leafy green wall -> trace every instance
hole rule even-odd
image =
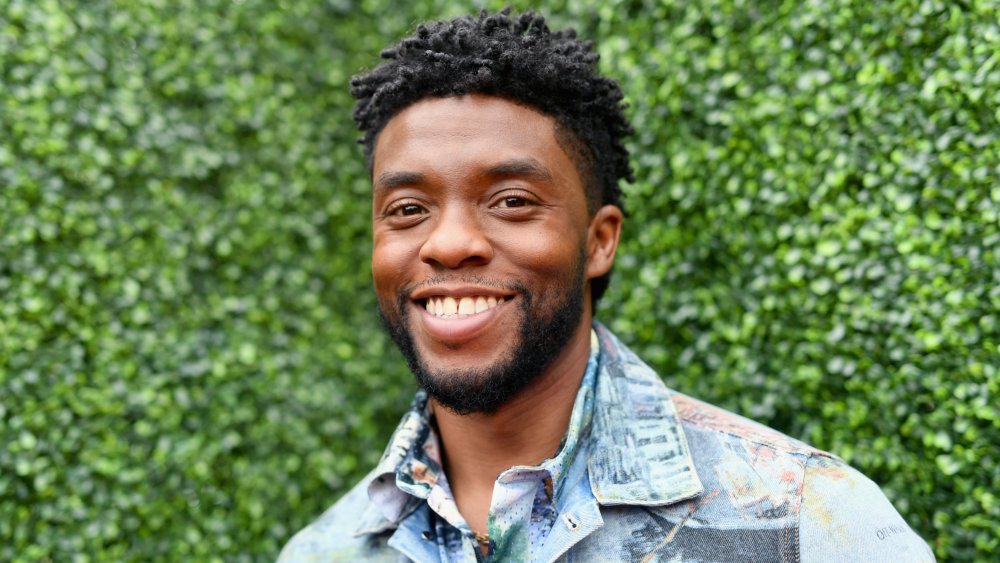
[[[0,560],[271,560],[288,536],[313,518],[375,463],[414,387],[399,357],[378,328],[370,284],[369,186],[350,116],[349,77],[376,62],[378,50],[423,20],[466,13],[470,2],[206,0],[90,1],[0,0]],[[990,1],[589,1],[548,3],[550,18],[597,40],[604,70],[623,81],[637,133],[632,143],[638,182],[626,187],[631,214],[611,290],[599,316],[661,371],[669,385],[763,421],[837,453],[874,478],[943,559],[988,559],[1000,546],[1000,408],[1000,227],[1000,7]]]

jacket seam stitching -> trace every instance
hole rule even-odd
[[[803,465],[803,475],[797,496],[799,504],[797,512],[796,532],[795,536],[796,548],[796,563],[800,563],[802,559],[801,527],[802,517],[802,512],[804,504],[804,493],[807,480],[810,463],[816,454],[810,454],[806,459]]]
[[[683,421],[696,428],[727,435],[736,438],[760,445],[768,446],[785,453],[798,456],[811,457],[814,455],[818,455],[835,459],[839,459],[834,454],[805,445],[804,447],[790,448],[784,445],[764,439],[738,433],[702,424],[699,420],[678,416],[679,420]]]

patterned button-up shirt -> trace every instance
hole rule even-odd
[[[560,453],[536,467],[513,467],[498,476],[489,515],[490,561],[934,561],[929,548],[906,524],[875,484],[839,459],[761,425],[667,389],[656,374],[602,326],[596,323],[590,360]],[[438,442],[422,396],[418,395],[375,470],[311,525],[297,534],[282,551],[279,561],[481,561],[472,533],[456,508],[441,466]]]

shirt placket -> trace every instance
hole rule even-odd
[[[526,469],[522,468],[515,468],[502,473],[495,484],[489,516],[489,534],[493,559],[498,561],[529,560],[531,555],[531,518],[542,482],[551,476],[547,470],[539,468]]]

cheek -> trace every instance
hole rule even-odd
[[[371,267],[375,289],[380,299],[395,299],[396,293],[407,284],[409,268],[417,258],[410,245],[402,244],[398,241],[386,240],[386,237],[376,237],[373,246]]]
[[[523,236],[513,240],[508,240],[504,245],[504,254],[508,256],[512,263],[524,271],[528,275],[536,275],[540,278],[550,279],[574,274],[584,242],[573,230],[566,228],[530,232]]]

